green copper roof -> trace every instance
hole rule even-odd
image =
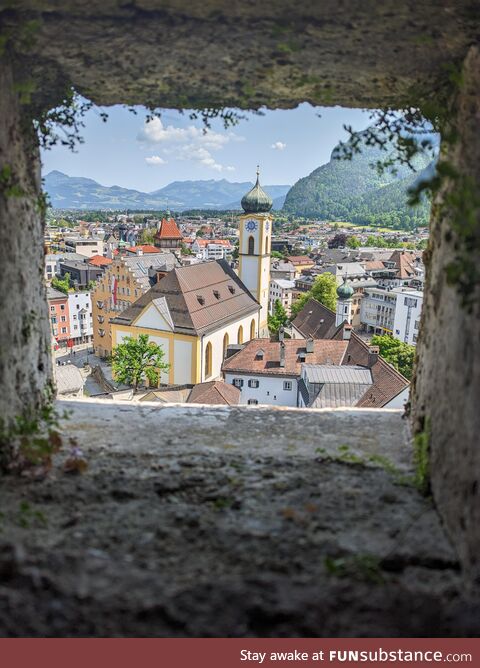
[[[345,276],[343,282],[337,289],[337,295],[340,300],[347,300],[351,298],[354,292],[354,291],[351,286],[347,284]]]
[[[271,197],[264,192],[259,183],[259,169],[257,166],[257,179],[254,187],[241,199],[241,205],[245,213],[256,213],[269,212],[273,204]]]

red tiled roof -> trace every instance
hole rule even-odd
[[[183,333],[203,333],[226,323],[238,320],[249,315],[255,316],[261,307],[243,284],[227,262],[221,260],[175,268],[114,320],[121,324],[130,324],[154,298],[165,297],[176,331]]]
[[[172,218],[168,220],[164,219],[161,222],[160,228],[156,233],[155,237],[161,239],[183,239],[183,236],[180,231],[176,223]]]
[[[333,311],[314,299],[310,297],[291,324],[306,338],[323,339],[328,339],[332,338],[337,328],[336,323],[336,315]]]
[[[285,348],[285,367],[280,367],[280,342],[267,339],[252,339],[240,351],[226,360],[221,368],[225,372],[239,372],[272,375],[300,375],[302,363],[315,364],[328,364],[341,365],[347,348],[348,341],[318,340],[313,341],[313,353],[306,353],[306,339],[288,339],[284,340]],[[259,351],[263,351],[263,360],[259,355]],[[304,356],[300,357],[303,352]]]
[[[397,271],[397,276],[401,279],[407,279],[415,276],[414,265],[415,267],[415,261],[420,255],[420,253],[405,251],[400,251],[398,250],[393,252],[389,260],[396,263]]]
[[[151,254],[160,252],[160,249],[152,245],[148,244],[143,244],[145,245],[140,245],[132,247],[126,248],[125,247],[125,251],[130,252],[128,253],[136,254],[138,250],[138,249],[142,250],[144,254]]]
[[[374,260],[370,261],[367,261],[363,263],[365,270],[378,270],[385,269],[385,267],[384,262],[383,262],[379,260]]]
[[[217,405],[238,405],[241,393],[239,389],[222,381],[211,381],[198,384],[194,386],[187,400],[187,403],[195,403]]]
[[[101,256],[102,255],[94,255],[89,259],[88,264],[90,264],[96,266],[105,266],[111,264],[113,260],[109,258]]]

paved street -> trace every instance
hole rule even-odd
[[[106,375],[107,379],[111,379],[111,368],[102,360],[94,356],[92,344],[82,344],[70,349],[63,348],[54,352],[54,360],[55,366],[59,363],[67,363],[73,364],[79,368],[84,378],[84,394],[87,396],[94,396],[105,393],[104,389],[92,378],[90,374],[91,368],[84,366],[89,363],[92,366],[100,365]]]

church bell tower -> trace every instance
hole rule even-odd
[[[240,218],[239,237],[239,277],[244,284],[261,305],[257,337],[269,337],[267,322],[270,276],[270,255],[272,228],[272,218],[270,212],[273,202],[271,198],[264,192],[259,183],[259,169],[257,166],[257,179],[255,185],[242,199],[241,204],[244,211]]]

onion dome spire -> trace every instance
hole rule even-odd
[[[354,291],[351,286],[347,284],[347,278],[345,274],[344,276],[343,283],[338,287],[336,292],[339,300],[344,301],[351,299],[352,295],[353,295]]]
[[[273,204],[273,200],[261,187],[259,181],[259,166],[257,166],[257,178],[254,187],[241,199],[241,205],[245,213],[265,213],[269,212]]]

